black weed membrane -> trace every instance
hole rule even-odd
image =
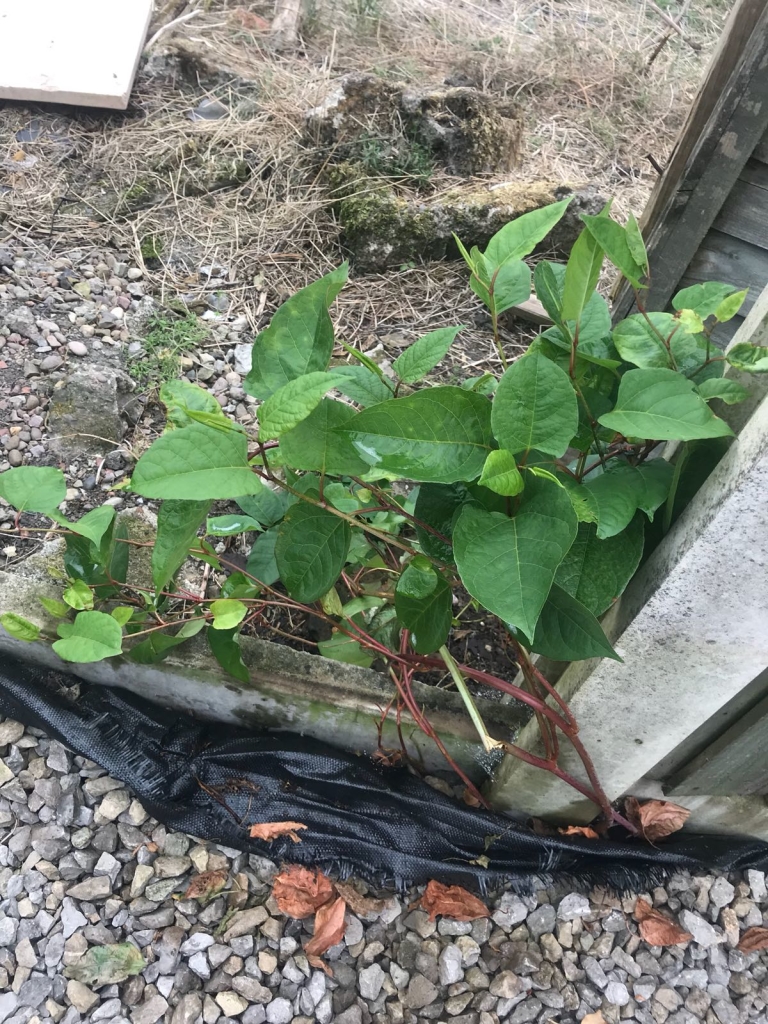
[[[293,734],[249,731],[198,720],[137,698],[125,690],[95,686],[7,659],[0,668],[0,714],[40,729],[126,783],[151,815],[172,829],[275,860],[313,865],[342,877],[357,875],[375,884],[399,887],[435,880],[487,891],[505,882],[523,891],[550,879],[602,885],[620,892],[646,888],[679,869],[728,871],[768,867],[768,845],[752,839],[678,833],[656,847],[633,839],[603,840],[541,836],[506,817],[464,806],[439,793],[405,769],[384,767],[370,760]],[[298,845],[286,837],[268,843],[248,837],[251,823],[293,821],[307,825]]]

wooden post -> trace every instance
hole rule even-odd
[[[302,0],[277,0],[275,12],[271,27],[271,41],[276,50],[288,49],[296,45],[298,37]]]
[[[654,190],[642,218],[652,273],[652,285],[645,300],[648,310],[666,309],[682,278],[733,189],[748,160],[768,128],[768,0],[739,0],[731,12],[720,43],[664,172]],[[622,319],[634,310],[634,295],[625,281],[620,281],[615,294],[614,310],[616,319]],[[768,279],[768,273],[759,282],[758,292]]]

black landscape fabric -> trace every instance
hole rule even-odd
[[[621,891],[645,887],[679,869],[728,871],[768,867],[768,844],[747,838],[677,833],[656,847],[630,838],[623,841],[541,836],[503,816],[464,806],[439,793],[405,769],[381,767],[365,756],[355,755],[294,734],[252,731],[201,721],[140,699],[125,690],[92,685],[6,658],[0,667],[0,714],[41,730],[126,783],[150,814],[170,828],[281,862],[295,862],[400,888],[434,879],[485,891],[507,881],[520,890],[532,888],[543,877],[603,885]],[[289,821],[306,824],[299,845],[286,837],[267,843],[247,836],[251,823]]]

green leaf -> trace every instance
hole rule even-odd
[[[724,365],[722,361],[712,362],[708,366],[702,367],[708,357],[708,344],[705,333],[690,334],[680,328],[671,338],[670,347],[678,372],[698,383],[709,377],[718,377],[722,375]]]
[[[506,262],[495,271],[492,280],[492,293],[489,292],[493,308],[498,315],[515,305],[527,301],[531,296],[531,271],[527,264],[521,260],[511,260]]]
[[[361,365],[332,366],[332,372],[345,378],[336,385],[337,390],[364,408],[378,404],[393,397],[393,390],[381,376]]]
[[[374,658],[360,643],[345,634],[335,630],[330,639],[318,643],[318,652],[324,657],[345,663],[367,668],[373,664]]]
[[[67,617],[69,613],[70,607],[61,600],[41,596],[37,597],[42,606],[53,616],[59,618]]]
[[[66,524],[67,528],[79,535],[87,537],[98,549],[115,516],[115,510],[112,506],[104,505],[90,511],[74,523],[67,520],[62,516],[55,515],[51,516],[59,523]]]
[[[126,625],[128,621],[132,618],[134,612],[134,608],[121,606],[119,607],[113,608],[110,614],[121,627]]]
[[[92,946],[73,964],[65,968],[64,973],[67,977],[88,985],[100,986],[121,983],[131,976],[140,974],[147,965],[142,954],[133,943],[127,942],[100,946]]]
[[[143,641],[129,650],[130,659],[141,664],[154,664],[164,659],[171,649],[183,643],[201,631],[205,623],[203,618],[186,621],[174,636],[159,631],[151,634]]]
[[[277,528],[275,557],[281,580],[292,597],[303,603],[311,603],[323,596],[335,583],[344,567],[351,538],[351,528],[345,520],[320,507],[301,502],[290,508]]]
[[[213,616],[212,628],[216,630],[229,630],[239,625],[248,613],[247,606],[238,600],[230,599],[220,599],[213,602],[210,606],[210,610]]]
[[[622,376],[615,408],[598,419],[601,424],[628,437],[658,440],[689,440],[733,435],[732,430],[725,422],[715,416],[695,389],[695,384],[672,369],[633,369]]]
[[[189,548],[195,543],[200,525],[204,521],[211,506],[211,501],[180,501],[166,500],[161,504],[157,517],[157,534],[151,557],[151,563],[153,583],[157,592],[164,590],[188,556]]]
[[[689,309],[695,311],[704,320],[714,313],[724,300],[738,291],[734,286],[722,283],[710,281],[688,287],[677,293],[672,300],[672,307],[677,310]]]
[[[328,368],[334,343],[333,327],[328,310],[349,276],[347,263],[298,292],[276,311],[268,328],[259,334],[254,343],[252,368],[242,384],[247,393],[264,401],[288,382],[311,372],[324,371]]]
[[[670,355],[661,337],[668,338],[677,325],[675,319],[671,314],[663,312],[650,312],[646,317],[640,314],[632,315],[615,326],[612,336],[614,344],[622,359],[639,367],[670,367]]]
[[[446,386],[424,389],[410,396],[391,400],[358,413],[340,431],[349,437],[364,460],[378,470],[418,481],[447,483],[474,479],[479,475],[491,445],[491,403],[484,397],[457,387]]]
[[[690,334],[697,334],[704,331],[704,323],[697,311],[684,309],[678,312],[678,322],[686,332]]]
[[[257,521],[265,528],[271,527],[281,519],[287,509],[296,499],[288,492],[278,488],[274,488],[260,481],[261,485],[253,494],[235,499],[237,504],[244,513]]]
[[[505,496],[513,496],[518,494],[524,489],[524,481],[513,455],[505,449],[490,451],[485,463],[478,483],[499,494]]]
[[[66,499],[66,482],[61,470],[50,467],[35,467],[23,466],[8,470],[0,475],[0,496],[20,512],[25,511],[48,513],[53,510]]]
[[[674,474],[674,467],[663,458],[656,458],[639,465],[636,469],[643,483],[643,487],[637,507],[646,514],[649,520],[653,521],[654,513],[667,499]]]
[[[748,389],[736,381],[725,378],[711,378],[701,382],[697,387],[700,395],[707,401],[717,398],[729,405],[737,404],[745,400],[749,394]]]
[[[601,215],[594,216],[583,214],[582,219],[591,234],[610,260],[624,275],[631,284],[636,287],[642,287],[639,280],[643,276],[644,268],[638,264],[633,255],[627,239],[627,233],[625,229],[607,216]]]
[[[19,615],[14,613],[4,613],[0,615],[0,623],[10,637],[27,642],[33,642],[39,638],[41,631],[39,627],[33,623]]]
[[[621,661],[609,642],[596,618],[584,605],[555,583],[550,592],[537,623],[531,650],[556,661],[572,661],[598,657],[607,657]]]
[[[722,300],[715,310],[714,314],[717,321],[721,323],[731,320],[739,311],[743,303],[747,296],[749,288],[744,290],[735,292]]]
[[[492,417],[493,432],[500,445],[514,454],[533,449],[560,457],[565,452],[578,427],[578,404],[576,394],[566,373],[540,353],[531,353],[516,361],[503,375],[493,402]]]
[[[231,514],[208,518],[206,526],[206,535],[218,537],[229,536],[245,532],[262,530],[262,525],[257,521],[246,515]]]
[[[486,260],[495,268],[510,260],[518,260],[531,253],[538,244],[545,238],[561,219],[572,198],[570,197],[561,201],[522,215],[504,226],[491,239],[484,253]]]
[[[246,571],[260,582],[266,586],[272,586],[280,577],[275,558],[275,548],[277,537],[277,528],[273,527],[257,537],[250,552],[246,566]]]
[[[326,594],[322,596],[320,600],[323,611],[328,615],[339,617],[343,615],[343,610],[341,600],[335,587],[332,587]]]
[[[534,286],[537,297],[555,324],[561,323],[563,319],[562,310],[562,305],[565,269],[564,265],[542,260],[537,263],[534,273]]]
[[[314,410],[326,393],[345,380],[343,376],[332,372],[316,371],[302,376],[286,384],[275,392],[258,409],[259,429],[259,440],[264,441],[279,437],[299,424]]]
[[[199,421],[199,414],[203,414],[211,422],[221,421],[218,425],[230,430],[233,425],[222,409],[214,395],[197,384],[184,380],[171,380],[162,385],[159,396],[166,408],[169,427],[184,427]]]
[[[647,274],[649,269],[649,262],[647,253],[640,228],[634,214],[630,213],[627,220],[626,229],[626,240],[631,255],[636,264]]]
[[[637,470],[624,461],[611,460],[605,472],[587,478],[587,482],[582,485],[584,494],[596,514],[597,534],[600,539],[610,538],[625,529],[633,518],[645,491],[644,482]]]
[[[558,568],[555,578],[555,583],[586,607],[592,615],[599,616],[621,595],[637,569],[643,552],[643,517],[635,516],[629,526],[623,531],[605,540],[598,539],[595,525],[580,522],[576,539]]]
[[[755,373],[763,373],[768,372],[768,346],[760,346],[745,342],[736,344],[726,352],[726,358],[729,364],[742,372]],[[0,486],[3,480],[5,475],[0,478]]]
[[[392,367],[400,380],[406,383],[415,383],[424,378],[445,356],[459,331],[465,328],[462,326],[441,328],[424,335],[406,349],[394,360]]]
[[[280,438],[280,449],[285,463],[292,468],[342,476],[359,476],[369,471],[369,465],[361,458],[349,437],[341,431],[356,414],[354,409],[340,402],[324,398],[308,417]]]
[[[467,500],[468,494],[466,487],[462,484],[443,485],[439,484],[426,484],[421,487],[415,504],[414,515],[421,522],[447,537],[451,537],[454,520],[458,511]],[[431,557],[450,564],[453,560],[452,545],[447,544],[433,533],[416,524],[416,531],[419,543],[423,551]]]
[[[590,232],[584,228],[572,248],[565,272],[562,300],[561,316],[565,320],[579,321],[583,311],[595,290],[600,274],[604,257],[603,250]]]
[[[94,596],[92,590],[86,583],[81,580],[75,580],[64,592],[62,596],[64,601],[69,607],[79,611],[92,609],[94,605]]]
[[[249,599],[258,595],[260,588],[255,585],[243,572],[235,571],[229,575],[222,585],[221,590],[221,597],[228,598]]]
[[[490,293],[490,285],[491,275],[488,263],[482,253],[476,245],[471,250],[470,256],[473,261],[474,270],[470,280],[470,288],[483,302],[487,308],[492,309],[493,303]]]
[[[235,432],[224,432],[197,423],[168,432],[157,439],[137,462],[131,481],[132,490],[145,497],[199,501],[232,498],[258,493],[262,485],[248,464],[248,442],[245,435]]]
[[[527,484],[519,509],[513,519],[498,513],[490,513],[471,505],[464,505],[454,528],[453,543],[457,567],[466,590],[486,608],[527,635],[533,637],[537,620],[547,598],[558,567],[576,537],[578,522],[566,490],[549,481],[532,477]]]
[[[96,611],[80,611],[72,623],[61,623],[58,628],[61,638],[53,643],[53,650],[65,661],[84,663],[100,661],[120,654],[122,650],[122,627],[111,615]]]
[[[417,653],[428,654],[437,650],[446,642],[452,623],[452,592],[450,586],[432,567],[426,559],[418,558],[408,565],[399,578],[395,593],[395,607],[398,619],[411,633],[412,646]]]
[[[242,658],[238,635],[239,625],[227,630],[210,628],[206,631],[210,648],[216,659],[223,669],[241,682],[246,684],[250,682],[250,673]]]

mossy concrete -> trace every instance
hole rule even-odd
[[[573,197],[566,215],[541,244],[538,250],[564,257],[582,229],[580,214],[599,212],[605,201],[592,188],[577,189],[550,182],[470,182],[428,198],[415,197],[401,192],[392,184],[367,176],[359,165],[347,164],[333,169],[331,180],[338,201],[337,208],[343,243],[349,251],[357,271],[378,272],[410,262],[459,257],[454,235],[458,236],[469,250],[475,245],[483,249],[498,230],[517,217],[555,202],[569,195]]]
[[[154,665],[139,665],[125,656],[87,665],[63,663],[47,642],[26,643],[12,639],[0,627],[0,655],[8,653],[32,663],[71,673],[94,684],[123,687],[166,706],[226,723],[298,732],[350,750],[376,751],[382,712],[394,696],[394,688],[385,675],[287,648],[278,644],[247,637],[241,639],[242,658],[250,673],[246,684],[223,672],[200,637],[172,651],[164,661]],[[0,613],[14,612],[37,624],[52,641],[56,636],[56,622],[39,603],[39,596],[60,597],[61,588],[46,571],[47,565],[60,563],[60,545],[54,542],[10,572],[0,572]],[[414,694],[453,757],[476,780],[485,776],[487,760],[457,694],[416,682]],[[429,771],[447,767],[432,741],[423,734],[406,713],[400,721],[407,751]],[[521,723],[519,710],[510,706],[482,700],[477,702],[490,731],[499,738],[512,739]],[[381,733],[383,749],[400,749],[394,710],[384,722]]]

